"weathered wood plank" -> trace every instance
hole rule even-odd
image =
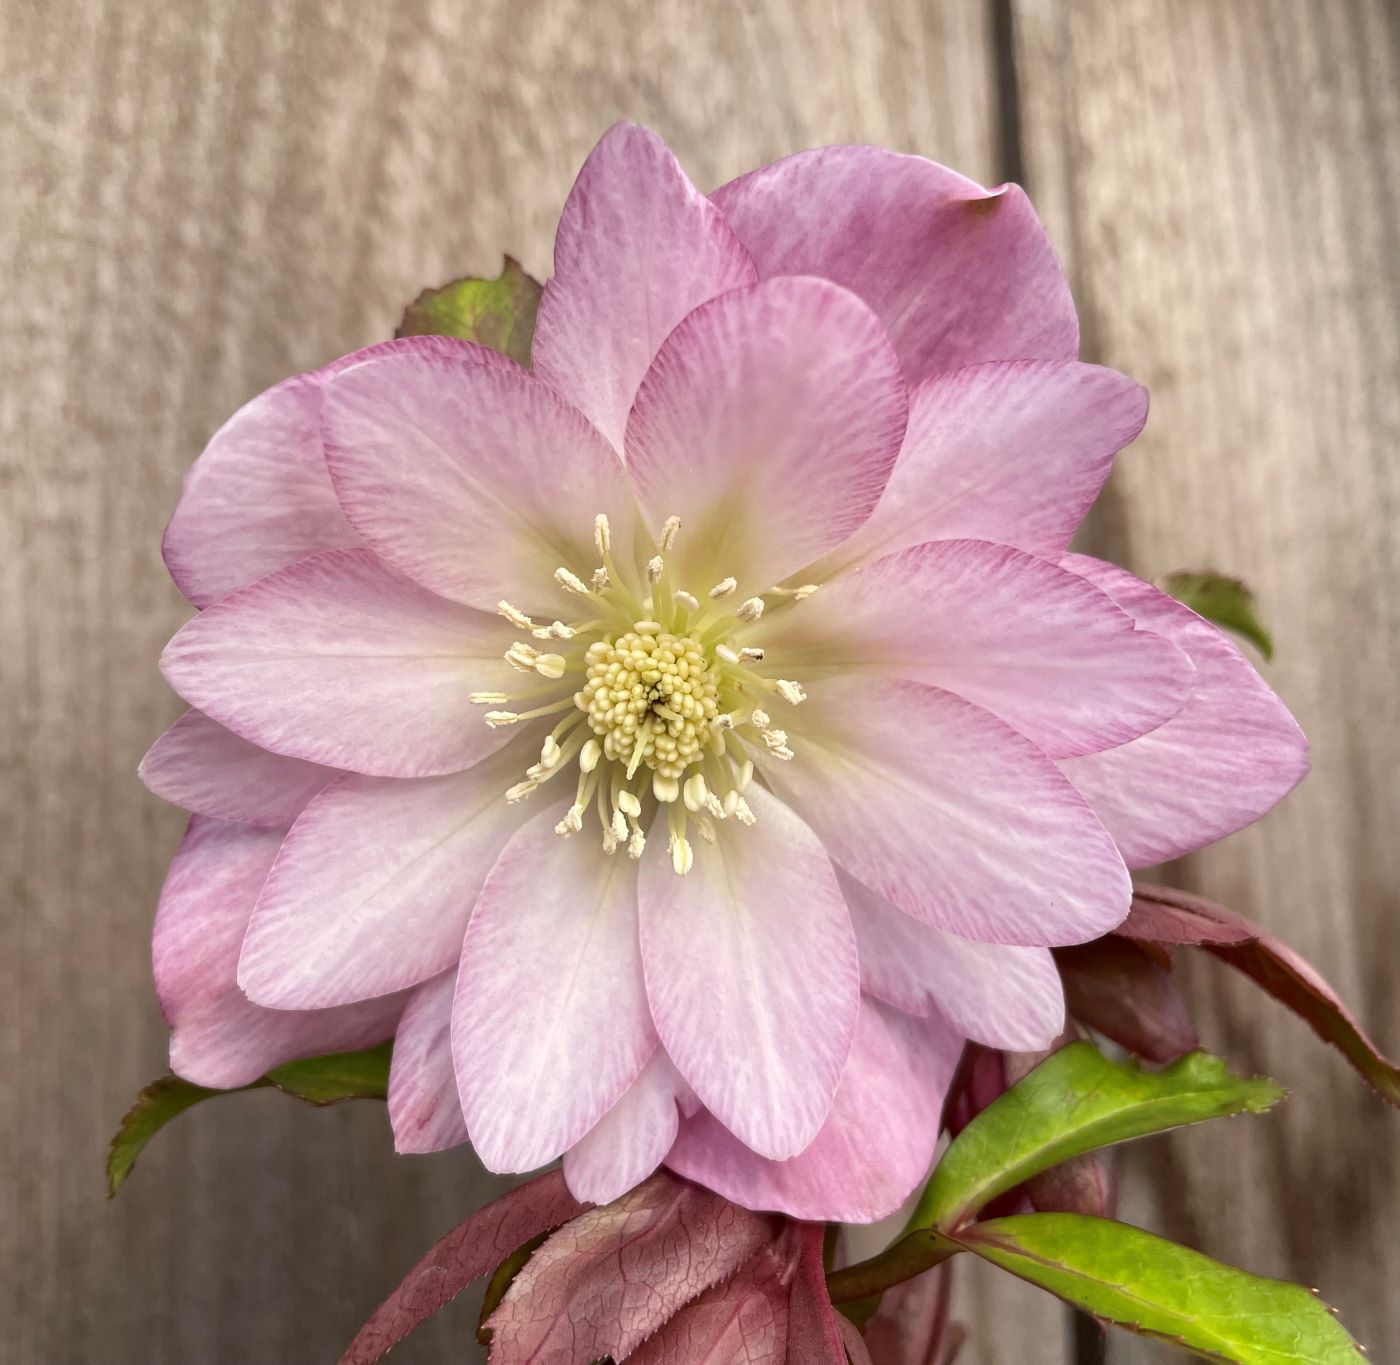
[[[1267,672],[1312,736],[1315,770],[1302,789],[1259,827],[1189,862],[1187,882],[1256,916],[1307,953],[1355,1003],[1381,1040],[1400,1048],[1394,945],[1400,918],[1400,811],[1395,774],[1400,762],[1400,611],[1394,589],[1400,570],[1400,385],[1400,10],[1382,0],[1015,0],[1026,178],[1067,255],[1084,316],[1086,354],[1139,376],[1154,393],[1148,432],[1117,471],[1098,520],[1098,548],[1149,576],[1179,567],[1224,567],[1250,578],[1275,629],[1280,658]],[[1363,1090],[1338,1059],[1247,987],[1208,968],[1189,973],[1206,1040],[1295,1088],[1295,1101],[1272,1119],[1193,1133],[1133,1154],[1127,1213],[1231,1261],[1317,1285],[1380,1360],[1400,1353],[1399,1250],[1390,1213],[1400,1189],[1400,1117]],[[1113,1361],[1178,1358],[1169,1351],[1114,1344]]]
[[[160,645],[187,612],[159,566],[158,537],[184,471],[210,432],[242,401],[277,378],[389,333],[400,307],[423,285],[466,271],[494,271],[505,248],[547,273],[553,220],[583,153],[609,121],[625,113],[656,125],[705,185],[804,145],[859,139],[933,154],[983,179],[996,178],[991,43],[983,0],[881,0],[873,5],[766,3],[403,0],[390,6],[338,0],[16,0],[0,9],[0,251],[6,288],[0,423],[3,552],[0,556],[4,913],[0,918],[0,1040],[7,1082],[0,1189],[0,1357],[17,1362],[329,1361],[401,1268],[491,1187],[466,1155],[396,1160],[381,1111],[361,1105],[316,1114],[260,1094],[195,1113],[159,1140],[113,1208],[101,1204],[99,1166],[111,1127],[137,1088],[163,1067],[163,1033],[151,994],[145,936],[181,817],[142,794],[133,774],[142,749],[179,708],[154,669]],[[972,1360],[1058,1359],[1058,1312],[1041,1300],[990,1320]],[[403,1347],[396,1360],[458,1359],[472,1316],[464,1309]]]

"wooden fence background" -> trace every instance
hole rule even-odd
[[[4,0],[0,5],[0,886],[0,1056],[0,1359],[26,1365],[330,1362],[400,1268],[494,1186],[464,1154],[398,1160],[374,1105],[313,1112],[264,1093],[205,1108],[163,1135],[115,1205],[103,1203],[99,1170],[108,1133],[137,1088],[163,1069],[163,1034],[150,989],[146,940],[154,899],[182,817],[144,794],[133,773],[144,747],[180,708],[155,671],[159,646],[187,612],[159,565],[158,538],[185,468],[223,417],[270,382],[390,333],[401,305],[426,283],[495,268],[505,248],[546,274],[555,213],[592,139],[623,113],[661,130],[703,186],[808,144],[862,140],[932,155],[988,183],[1012,176],[1028,184],[1068,264],[1083,315],[1086,356],[1130,371],[1153,389],[1154,416],[1095,514],[1096,547],[1147,575],[1205,565],[1243,572],[1257,588],[1280,645],[1270,676],[1313,736],[1316,770],[1300,792],[1262,825],[1176,870],[1182,880],[1258,916],[1312,957],[1391,1047],[1400,1049],[1400,803],[1400,537],[1400,11],[1386,0],[180,0]],[[1296,1023],[1218,970],[1190,973],[1208,1042],[1294,1086],[1298,1098],[1271,1120],[1212,1127],[1132,1153],[1127,1212],[1225,1259],[1320,1286],[1380,1361],[1400,1358],[1400,1119]],[[975,1365],[1074,1362],[1058,1307],[1028,1290],[975,1280],[964,1302]],[[400,1351],[401,1361],[463,1360],[472,1310],[461,1304]],[[1178,1358],[1173,1352],[1112,1340],[1114,1364]]]

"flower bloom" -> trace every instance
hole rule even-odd
[[[230,419],[192,470],[164,544],[171,575],[201,611],[167,647],[165,676],[193,708],[154,746],[142,769],[150,787],[196,813],[161,900],[154,957],[177,1072],[210,1085],[237,1085],[289,1056],[396,1036],[389,1110],[401,1149],[425,1151],[469,1139],[493,1170],[528,1171],[560,1155],[576,1196],[602,1202],[664,1163],[738,1202],[809,1218],[876,1219],[899,1204],[928,1166],[945,1089],[964,1038],[1021,1051],[1047,1046],[1064,1025],[1063,995],[1049,948],[1102,936],[1129,911],[1129,867],[1174,857],[1244,825],[1271,807],[1306,770],[1305,743],[1287,712],[1235,649],[1200,618],[1121,570],[1066,552],[1072,533],[1147,410],[1140,386],[1078,359],[1076,316],[1045,236],[1019,189],[984,190],[933,163],[863,147],[803,152],[703,197],[652,133],[619,124],[590,156],[565,207],[527,371],[481,346],[428,336],[375,346],[268,390]]]

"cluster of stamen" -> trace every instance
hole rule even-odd
[[[581,830],[590,807],[595,805],[605,851],[640,858],[654,820],[664,812],[673,867],[683,875],[693,864],[690,825],[703,840],[714,842],[716,822],[732,819],[748,825],[755,819],[744,794],[753,778],[751,744],[782,760],[794,757],[785,731],[774,725],[763,705],[772,696],[795,706],[806,697],[799,683],[766,674],[763,649],[743,639],[765,613],[765,598],[757,595],[731,607],[738,585],[732,576],[715,584],[703,598],[670,583],[666,558],[679,528],[678,518],[667,520],[653,555],[630,574],[614,560],[607,518],[595,518],[595,544],[602,563],[587,580],[564,566],[555,571],[555,583],[588,602],[588,620],[540,625],[512,604],[499,603],[500,614],[532,638],[513,642],[504,659],[542,684],[517,693],[475,693],[471,700],[485,704],[540,702],[523,710],[487,711],[486,722],[495,727],[559,716],[524,778],[506,793],[508,801],[522,800],[576,762],[577,784],[574,800],[555,830],[565,837]],[[816,589],[809,585],[795,590],[771,590],[784,604],[799,601]]]

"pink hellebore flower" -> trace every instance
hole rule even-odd
[[[1117,568],[1066,553],[1074,529],[1146,413],[1145,391],[1116,373],[1078,362],[1076,315],[1045,235],[1017,187],[987,191],[931,162],[863,147],[803,152],[702,196],[655,135],[622,123],[592,152],[564,209],[528,372],[483,347],[438,337],[389,342],[273,387],[230,419],[192,470],[164,544],[173,578],[202,611],[168,645],[162,668],[192,707],[144,761],[149,786],[196,813],[161,900],[154,959],[177,1071],[197,1082],[233,1086],[290,1056],[395,1036],[390,1112],[400,1148],[420,1152],[469,1139],[491,1169],[524,1172],[560,1156],[575,1195],[601,1203],[665,1164],[740,1203],[806,1218],[874,1219],[893,1210],[925,1173],[962,1039],[1023,1051],[1045,1047],[1064,1026],[1063,995],[1049,948],[1102,936],[1129,911],[1129,867],[1180,855],[1257,819],[1303,775],[1306,745],[1283,707],[1234,648],[1195,615]]]

